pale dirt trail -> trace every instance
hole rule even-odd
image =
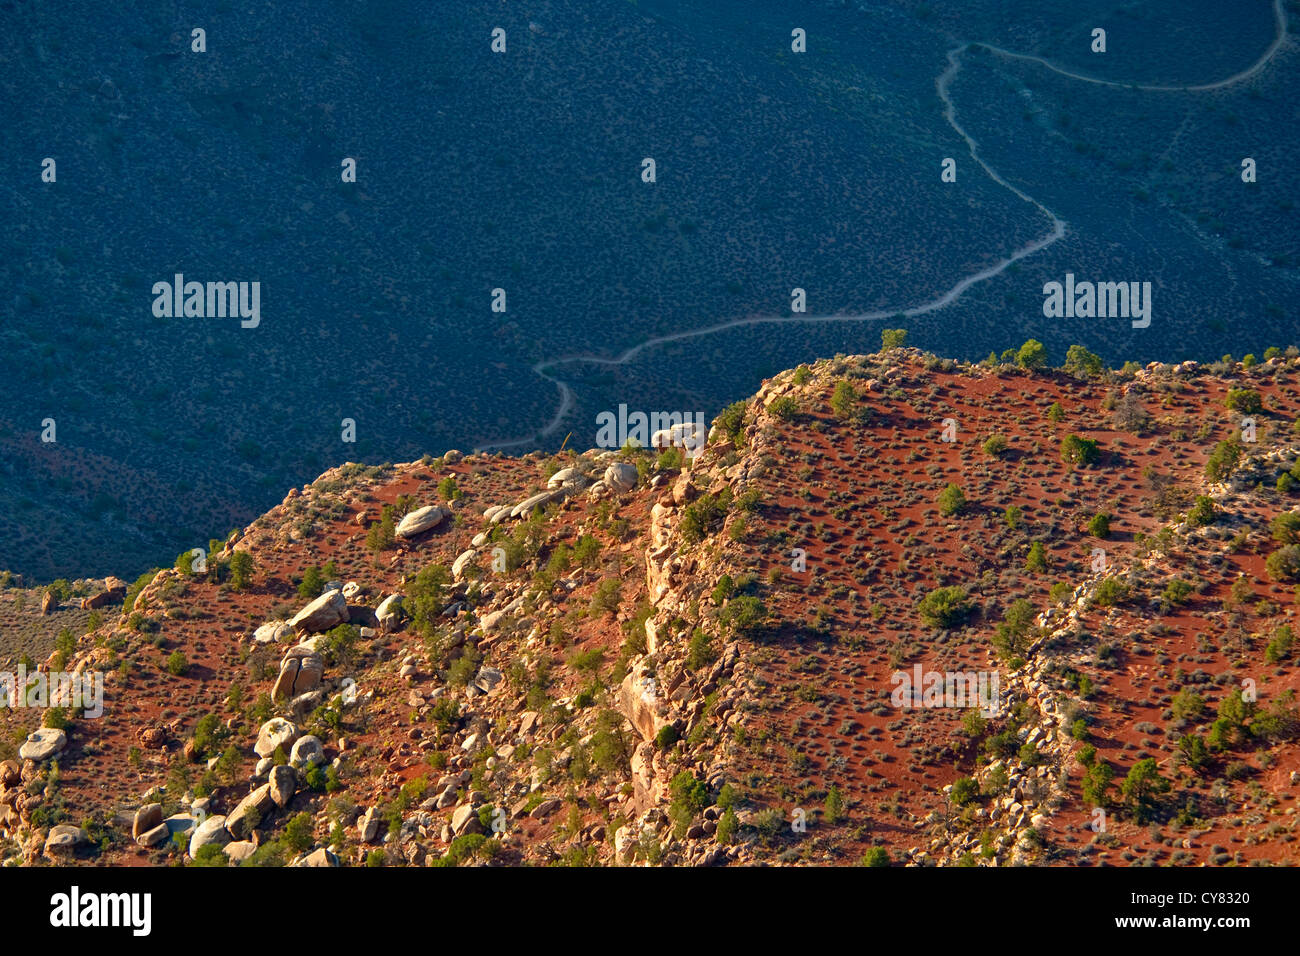
[[[555,385],[561,398],[554,416],[540,429],[527,437],[475,445],[477,451],[492,451],[539,444],[541,439],[557,433],[575,404],[572,388],[563,380],[547,373],[550,368],[575,362],[611,366],[624,365],[649,348],[740,328],[784,324],[817,324],[880,321],[898,316],[913,317],[940,310],[954,303],[969,287],[998,275],[1015,262],[1043,250],[1065,236],[1067,223],[1036,199],[1006,180],[980,156],[977,141],[959,124],[948,87],[960,69],[962,53],[976,45],[1000,56],[1034,63],[1060,75],[1098,85],[1154,92],[1201,92],[1219,89],[1250,79],[1266,67],[1287,38],[1287,20],[1282,0],[1274,0],[1276,36],[1263,55],[1250,68],[1213,83],[1188,86],[1138,84],[1100,79],[1061,68],[1041,57],[1009,51],[983,42],[966,43],[947,52],[949,66],[936,80],[936,91],[943,104],[945,120],[964,141],[971,157],[991,179],[1046,216],[1051,227],[1048,235],[1023,246],[991,266],[963,278],[942,294],[912,307],[855,314],[836,314],[817,316],[760,316],[733,320],[647,339],[610,358],[584,354],[548,358],[532,366],[533,373]]]

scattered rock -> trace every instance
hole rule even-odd
[[[409,513],[400,521],[395,530],[395,536],[399,538],[410,538],[429,530],[436,526],[449,516],[450,512],[439,505],[429,505]]]
[[[231,836],[225,827],[225,816],[218,815],[208,818],[195,828],[189,843],[189,854],[193,859],[202,847],[210,844],[225,845],[231,841]]]
[[[342,592],[336,589],[330,589],[311,602],[287,622],[296,631],[303,633],[318,633],[330,630],[334,627],[349,620],[348,606]]]
[[[260,727],[257,740],[254,747],[255,754],[260,757],[271,757],[277,749],[283,747],[287,753],[298,736],[299,732],[294,724],[282,718],[277,717],[269,720]]]
[[[77,847],[89,841],[85,831],[78,827],[64,824],[52,827],[43,847],[47,855],[64,855],[74,853]]]
[[[150,803],[139,808],[134,817],[132,829],[132,837],[138,841],[145,833],[163,825],[163,817],[161,803]]]
[[[270,769],[269,790],[271,798],[277,807],[284,808],[291,801],[297,790],[298,784],[298,774],[293,767],[286,765],[280,765]]]
[[[23,760],[31,760],[38,763],[59,754],[66,746],[68,740],[64,731],[52,728],[39,728],[31,733],[19,749],[19,757]]]

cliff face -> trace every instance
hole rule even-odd
[[[213,549],[199,568],[165,569],[85,619],[44,664],[52,673],[104,672],[103,716],[19,706],[3,712],[8,762],[0,769],[0,832],[6,857],[153,862],[439,863],[919,864],[1296,862],[1292,621],[1300,565],[1291,471],[1299,454],[1300,362],[1280,355],[1259,365],[1164,366],[1091,376],[962,365],[899,349],[867,357],[839,357],[781,374],[716,419],[703,453],[688,461],[677,450],[511,457],[455,454],[392,466],[334,468]]]

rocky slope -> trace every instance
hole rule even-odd
[[[1067,865],[1294,863],[1296,796],[1293,621],[1300,568],[1296,506],[1300,362],[1294,355],[1108,372],[1076,354],[1069,373],[996,361],[972,367],[896,348],[786,371],[719,416],[697,458],[677,448],[513,457],[451,453],[406,464],[336,467],[245,528],[129,587],[78,582],[89,602],[75,640],[29,642],[47,672],[105,673],[102,717],[64,706],[9,708],[0,717],[0,850],[7,861],[214,865],[723,864]],[[981,675],[994,690],[981,708],[947,697],[900,699],[900,674]]]

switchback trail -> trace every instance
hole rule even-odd
[[[1039,56],[1015,52],[977,41],[963,44],[947,52],[948,68],[935,80],[936,91],[944,107],[945,120],[963,140],[971,157],[991,179],[1046,216],[1051,228],[1046,236],[1016,249],[1000,261],[963,278],[942,294],[912,307],[855,314],[836,314],[817,316],[762,316],[737,319],[646,339],[611,358],[587,354],[570,355],[546,359],[531,366],[533,373],[555,385],[561,400],[552,418],[539,430],[524,438],[476,444],[475,450],[488,451],[539,445],[543,439],[558,432],[575,403],[572,387],[548,371],[559,366],[578,362],[606,366],[622,366],[647,349],[740,328],[787,324],[819,324],[879,321],[899,316],[912,317],[938,311],[952,304],[971,286],[997,276],[1015,262],[1043,250],[1065,236],[1067,223],[1041,202],[1006,180],[980,156],[977,141],[960,125],[948,88],[961,67],[962,55],[973,47],[981,47],[998,56],[1033,63],[1060,75],[1091,84],[1151,92],[1203,92],[1221,89],[1249,79],[1264,69],[1287,39],[1287,19],[1282,0],[1273,0],[1276,36],[1262,56],[1250,67],[1222,80],[1198,85],[1140,84],[1096,78],[1060,67]]]

